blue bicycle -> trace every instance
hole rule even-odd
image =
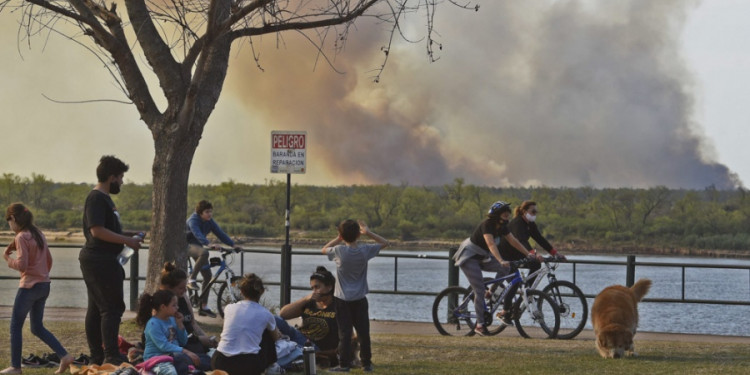
[[[432,310],[433,324],[442,335],[462,335],[471,336],[475,334],[474,330],[478,313],[484,314],[485,325],[491,335],[495,335],[504,330],[507,325],[500,320],[498,310],[502,308],[504,298],[513,285],[520,285],[509,313],[512,321],[521,336],[527,338],[556,338],[560,325],[560,316],[558,308],[552,297],[541,291],[527,288],[523,277],[518,268],[530,261],[524,259],[510,262],[512,272],[507,276],[494,279],[485,279],[484,283],[487,291],[485,299],[485,311],[481,312],[474,311],[474,293],[472,289],[458,286],[450,286],[439,293],[435,300]]]
[[[240,251],[239,250],[224,248],[220,248],[221,257],[209,257],[209,263],[203,266],[202,269],[218,268],[209,281],[204,280],[200,283],[208,282],[208,287],[204,289],[203,287],[196,290],[188,288],[189,298],[194,308],[200,308],[201,304],[201,300],[207,293],[214,292],[216,296],[218,314],[223,318],[224,314],[223,308],[229,304],[242,300],[242,296],[239,289],[238,280],[240,279],[229,266],[233,263],[235,253]],[[188,274],[191,274],[193,267],[192,257],[188,257]]]

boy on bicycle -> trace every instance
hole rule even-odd
[[[364,223],[351,220],[345,220],[338,225],[338,237],[328,242],[321,251],[336,263],[337,273],[334,292],[334,302],[336,306],[336,317],[339,333],[339,366],[328,370],[334,372],[349,372],[352,358],[351,341],[353,328],[355,328],[360,341],[360,356],[364,371],[368,372],[373,371],[371,347],[368,304],[366,296],[369,291],[367,281],[367,269],[368,261],[378,255],[381,250],[389,245],[388,241],[382,237],[370,231]],[[367,235],[377,243],[373,244],[359,244],[357,241],[361,234]]]
[[[203,287],[201,291],[201,306],[198,312],[200,316],[205,316],[216,317],[215,313],[207,307],[208,299],[208,293],[203,293],[208,286],[208,282],[212,276],[210,268],[202,268],[208,264],[209,254],[209,249],[203,246],[209,246],[210,242],[206,237],[207,234],[212,233],[222,242],[238,250],[242,248],[235,246],[234,242],[219,226],[213,219],[213,207],[211,203],[205,200],[201,200],[197,205],[195,211],[188,219],[186,223],[186,232],[188,244],[188,254],[193,258],[195,262],[188,285],[189,289],[198,290],[196,277],[199,271],[203,277]],[[213,249],[219,249],[219,246],[212,246]]]

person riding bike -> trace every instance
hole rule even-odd
[[[236,251],[242,248],[235,245],[234,241],[225,233],[213,219],[213,207],[211,203],[205,200],[201,200],[197,205],[195,211],[188,219],[186,223],[186,233],[188,244],[188,254],[192,257],[195,262],[188,285],[189,289],[198,290],[196,275],[200,272],[203,278],[203,287],[201,291],[201,305],[198,311],[200,316],[205,316],[216,317],[216,313],[207,307],[208,299],[208,293],[202,293],[208,286],[208,282],[212,276],[210,268],[203,269],[204,266],[208,264],[209,254],[209,250],[210,241],[206,237],[207,234],[212,233],[223,243],[234,248]],[[217,250],[221,248],[219,245],[210,246],[210,248]]]
[[[517,251],[515,247],[508,241],[503,238],[500,242],[499,247],[499,252],[503,259],[511,261],[523,259],[530,253],[536,255],[534,248],[530,245],[529,240],[531,238],[540,246],[551,255],[559,258],[565,261],[565,256],[561,254],[543,237],[536,224],[536,216],[538,212],[536,202],[526,200],[514,210],[514,217],[508,224],[509,229],[514,236],[524,247],[527,251],[525,253]],[[506,313],[510,308],[512,304],[512,299],[518,286],[516,286],[509,291],[503,303],[503,310],[499,313],[503,318],[504,323],[509,324],[510,320]],[[541,268],[541,263],[537,262],[530,262],[523,267],[529,269],[529,274],[533,273]],[[535,278],[530,278],[526,281],[528,286],[533,284]]]
[[[470,237],[463,241],[454,257],[455,263],[463,272],[470,283],[475,295],[475,311],[477,311],[477,323],[474,331],[482,337],[489,334],[485,324],[483,311],[485,311],[485,287],[483,281],[482,271],[497,272],[496,279],[509,274],[510,270],[509,264],[500,254],[497,246],[502,238],[506,240],[521,252],[528,254],[528,252],[509,230],[508,223],[511,212],[511,205],[503,201],[496,201],[490,208],[485,219],[479,224]]]

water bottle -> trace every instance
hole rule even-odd
[[[129,260],[131,258],[135,251],[130,247],[126,245],[124,245],[123,250],[119,253],[117,257],[117,261],[122,265],[124,266]],[[133,238],[137,238],[142,240],[145,236],[144,232],[140,232],[133,236]]]
[[[315,350],[310,340],[307,340],[303,348],[303,352],[304,374],[307,375],[317,375],[316,366]]]

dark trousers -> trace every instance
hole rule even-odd
[[[118,337],[122,314],[125,310],[123,286],[124,278],[124,270],[115,257],[107,258],[96,257],[95,259],[83,257],[79,258],[81,271],[87,288],[88,304],[85,320],[85,326],[86,336],[92,359],[96,363],[100,364],[106,359],[119,357]]]
[[[211,360],[211,365],[213,369],[226,371],[229,375],[259,375],[263,373],[267,367],[277,361],[275,342],[270,331],[265,330],[260,345],[260,351],[256,354],[241,354],[233,356],[227,356],[217,350],[214,354]]]
[[[353,328],[356,329],[359,340],[360,348],[360,357],[363,367],[371,364],[372,355],[371,350],[370,328],[369,317],[369,305],[366,297],[361,299],[353,301],[345,301],[338,298],[334,298],[336,309],[336,317],[339,333],[339,361],[341,367],[350,367],[352,359],[352,348],[351,344],[352,340]]]

